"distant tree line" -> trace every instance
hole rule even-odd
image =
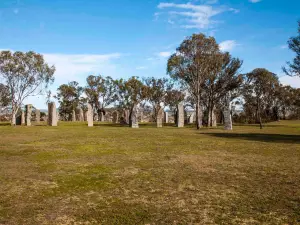
[[[248,73],[240,74],[243,61],[230,55],[230,53],[221,51],[217,42],[213,37],[208,37],[203,34],[194,34],[184,40],[168,60],[167,67],[168,78],[160,78],[150,77],[146,78],[132,77],[125,79],[114,79],[108,76],[96,75],[91,75],[87,77],[85,86],[80,86],[78,82],[74,81],[59,86],[55,97],[59,103],[59,110],[60,118],[67,121],[72,119],[74,111],[78,108],[86,108],[87,102],[91,104],[100,121],[106,113],[107,109],[113,107],[117,109],[128,109],[131,114],[135,107],[151,109],[153,120],[157,119],[157,113],[163,108],[167,108],[176,114],[176,106],[183,101],[186,109],[195,110],[197,130],[204,126],[214,126],[218,123],[224,123],[224,110],[230,109],[234,122],[243,123],[258,123],[262,127],[263,122],[275,121],[281,119],[300,119],[300,89],[290,87],[281,84],[277,75],[263,68],[258,68]],[[33,94],[38,94],[54,81],[55,67],[44,62],[43,56],[33,52],[23,53],[19,52],[1,51],[0,56],[0,75],[4,81],[0,86],[0,107],[12,107],[12,124],[14,124],[15,116],[25,98]],[[300,76],[300,23],[299,21],[298,36],[291,38],[288,42],[290,48],[296,55],[292,62],[288,62],[283,70],[287,75]]]

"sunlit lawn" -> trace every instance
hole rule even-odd
[[[262,131],[256,126],[235,126],[233,131],[223,131],[222,127],[215,129],[178,128],[170,126],[159,129],[150,124],[141,126],[139,130],[107,124],[97,124],[89,129],[85,123],[60,123],[58,127],[37,126],[27,127],[10,127],[4,123],[0,123],[0,224],[195,224],[300,224],[300,121],[288,121],[268,124]]]

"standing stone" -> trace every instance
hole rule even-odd
[[[215,108],[211,111],[213,112],[209,112],[208,125],[213,127],[217,127],[217,120],[216,115]]]
[[[224,129],[227,130],[231,130],[233,129],[232,122],[230,102],[230,93],[228,93],[225,98],[224,116]]]
[[[84,121],[87,121],[87,113],[89,112],[85,111],[84,114]]]
[[[169,123],[169,117],[168,112],[164,112],[164,115],[165,123]]]
[[[75,110],[72,110],[72,122],[75,122],[76,120],[76,114]]]
[[[27,105],[25,107],[26,112],[25,119],[25,125],[27,126],[31,126],[31,120],[32,106],[31,104]]]
[[[22,109],[21,116],[21,125],[24,125],[25,123],[25,113]]]
[[[162,107],[160,107],[160,108],[157,115],[157,128],[159,128],[163,127],[163,121],[164,111]]]
[[[128,123],[129,125],[129,120],[130,114],[129,116],[130,113],[128,109],[125,109],[124,112],[124,119],[127,125]]]
[[[79,121],[82,122],[84,121],[84,116],[82,108],[79,108]]]
[[[144,113],[142,109],[140,111],[140,122],[144,122]]]
[[[184,108],[183,103],[181,103],[177,105],[177,127],[184,127]]]
[[[130,123],[129,123],[131,128],[139,128],[137,113],[138,113],[137,110],[137,106],[135,105],[132,110],[130,117]]]
[[[119,115],[118,111],[114,111],[112,114],[113,118],[112,122],[115,123],[117,123],[119,119],[119,117],[118,119]]]
[[[189,124],[193,124],[194,122],[194,117],[195,113],[193,111],[189,118]]]
[[[36,109],[35,113],[36,115],[36,123],[40,123],[40,110]]]
[[[93,120],[94,116],[93,113],[93,109],[91,105],[89,103],[87,106],[88,110],[87,113],[87,117],[88,127],[93,127]]]
[[[57,116],[56,106],[54,102],[50,102],[52,103],[48,103],[48,125],[51,126],[57,126],[57,121],[58,123]]]

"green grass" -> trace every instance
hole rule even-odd
[[[106,124],[97,124],[89,129],[85,123],[60,123],[58,127],[37,126],[27,127],[12,127],[0,123],[0,224],[215,224],[300,224],[300,121],[286,121],[278,123],[270,123],[261,131],[258,126],[235,126],[233,131],[225,131],[221,128],[197,130],[191,127],[177,128],[170,126],[159,129],[150,124],[143,124],[140,129],[133,129]]]

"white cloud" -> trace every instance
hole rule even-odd
[[[97,54],[51,54],[45,53],[44,56],[45,61],[50,65],[54,65],[56,67],[55,78],[59,84],[75,80],[85,79],[88,75],[93,74],[98,74],[100,73],[106,75],[112,75],[108,73],[116,68],[112,61],[118,59],[121,55],[120,53],[104,54],[103,55]]]
[[[280,82],[284,85],[289,85],[295,88],[300,88],[300,77],[299,77],[283,76],[279,78]]]
[[[165,52],[161,52],[157,54],[159,57],[166,58],[170,56],[171,56],[172,53],[167,51]]]
[[[249,2],[253,3],[257,3],[261,1],[262,0],[249,0]]]
[[[288,45],[281,45],[280,48],[283,49],[287,49],[288,47]]]
[[[135,68],[137,69],[135,70],[144,70],[148,68],[144,66],[140,66]]]
[[[233,8],[221,7],[214,7],[210,5],[197,5],[189,3],[184,4],[166,3],[159,3],[158,8],[162,10],[168,8],[170,8],[174,11],[168,11],[168,14],[173,17],[183,17],[185,22],[184,23],[180,22],[181,26],[181,27],[189,29],[192,28],[202,29],[211,27],[211,25],[217,23],[217,21],[212,20],[212,16],[213,17],[223,12],[228,11],[232,11],[236,13],[238,12],[238,10]]]
[[[19,13],[19,9],[15,9],[13,10],[14,14],[18,14]]]
[[[236,47],[238,45],[235,40],[227,40],[225,41],[224,41],[219,44],[221,52],[222,51],[230,51],[234,49],[234,47]]]

